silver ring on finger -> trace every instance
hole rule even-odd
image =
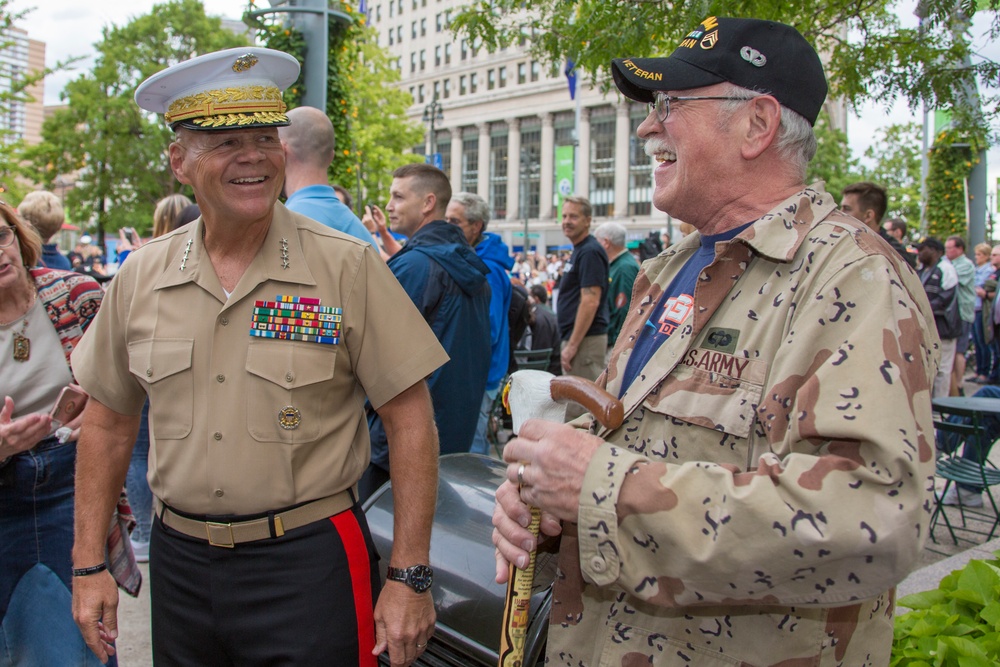
[[[517,477],[519,489],[526,486],[524,479],[524,474],[527,463],[521,463],[518,468]]]
[[[416,643],[416,648],[419,650],[426,648],[427,644],[428,643],[418,643],[417,645]]]

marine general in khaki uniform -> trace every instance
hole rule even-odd
[[[698,232],[644,264],[603,384],[624,402],[626,418],[620,429],[582,431],[563,425],[529,421],[505,449],[509,478],[497,492],[498,579],[506,580],[507,562],[524,563],[528,503],[543,509],[542,533],[562,534],[547,645],[547,664],[578,667],[814,665],[888,665],[893,629],[894,588],[917,560],[928,529],[933,468],[930,388],[940,351],[928,303],[913,271],[878,235],[840,211],[822,184],[804,185],[805,167],[816,149],[812,126],[828,91],[818,54],[793,27],[766,21],[710,17],[691,32],[669,58],[613,60],[614,81],[626,96],[652,105],[638,132],[656,161],[654,202],[659,209],[694,225]],[[524,487],[514,484],[522,465]]]
[[[285,165],[276,127],[288,123],[280,93],[299,75],[295,58],[268,49],[233,49],[196,58],[152,76],[135,93],[140,107],[163,114],[177,135],[168,152],[177,179],[193,187],[203,217],[130,255],[108,290],[107,303],[73,357],[79,380],[91,395],[79,444],[74,567],[91,571],[104,562],[104,535],[127,468],[143,402],[150,401],[150,486],[158,502],[150,553],[153,650],[157,665],[273,664],[278,658],[294,665],[376,664],[376,655],[387,649],[393,665],[409,664],[422,651],[434,628],[428,555],[437,476],[437,442],[430,399],[423,379],[448,358],[372,246],[320,225],[277,204]],[[394,470],[395,539],[389,563],[403,572],[380,591],[377,558],[353,489],[370,458],[364,407],[366,397],[385,420]],[[93,651],[102,658],[115,649],[117,592],[109,574],[99,572],[74,579],[74,615]]]

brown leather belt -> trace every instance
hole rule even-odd
[[[164,505],[159,516],[163,524],[185,535],[206,540],[213,546],[232,548],[237,544],[283,536],[285,532],[337,514],[352,507],[354,503],[353,497],[348,489],[332,496],[310,502],[294,508],[273,514],[274,534],[271,530],[272,517],[266,516],[250,520],[229,523],[197,520],[179,515]]]

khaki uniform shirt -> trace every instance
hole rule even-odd
[[[919,557],[929,524],[934,444],[929,393],[940,345],[925,294],[915,274],[882,239],[836,209],[832,197],[816,185],[789,198],[730,241],[716,245],[716,259],[699,277],[692,310],[623,394],[627,418],[619,430],[597,432],[609,443],[597,451],[585,475],[576,530],[562,540],[548,645],[548,665],[596,666],[647,665],[887,665],[891,648],[895,587]],[[627,319],[603,380],[611,394],[619,395],[622,375],[638,334],[664,290],[701,242],[697,233],[642,266]]]
[[[171,507],[194,514],[237,515],[264,512],[332,495],[354,485],[369,463],[370,447],[363,405],[367,396],[376,409],[447,362],[447,355],[382,260],[368,244],[318,224],[277,204],[269,231],[259,251],[228,300],[204,249],[202,220],[148,243],[128,258],[110,286],[103,307],[72,358],[79,383],[100,402],[122,414],[138,414],[148,393],[150,430],[149,481],[154,495]],[[278,295],[310,297],[343,311],[339,344],[250,337],[254,300],[274,301]]]

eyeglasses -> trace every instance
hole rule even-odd
[[[0,227],[0,248],[4,248],[10,246],[13,242],[16,236],[15,231],[11,226]]]
[[[747,101],[745,98],[728,96],[670,96],[659,91],[655,96],[654,102],[649,103],[649,113],[654,113],[659,122],[664,122],[669,115],[671,102],[679,101],[712,100],[743,101]]]

